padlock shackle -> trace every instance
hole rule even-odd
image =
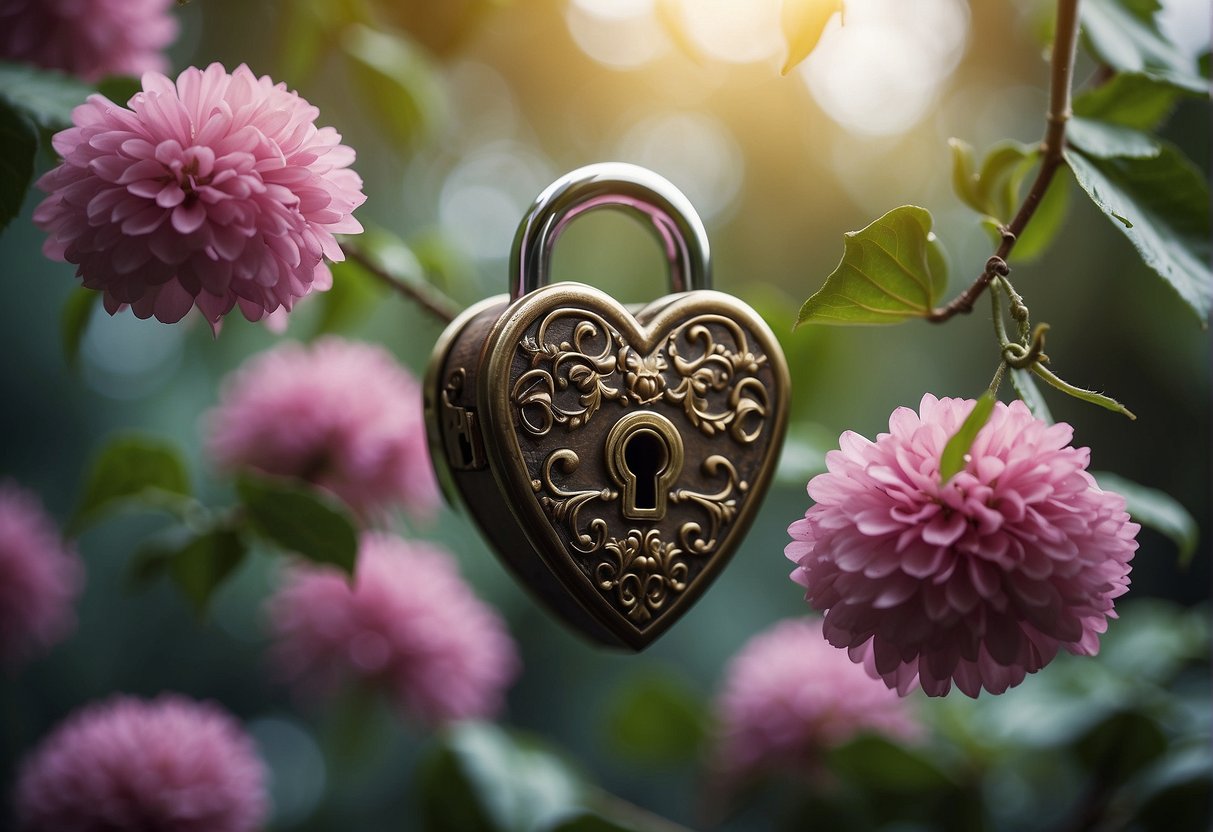
[[[710,250],[706,231],[696,211],[685,195],[666,179],[648,169],[628,163],[608,162],[585,166],[560,177],[540,194],[521,222],[512,247],[510,273],[510,301],[549,283],[551,256],[556,241],[570,222],[585,212],[602,207],[619,208],[641,220],[654,231],[669,263],[671,292],[711,288]]]

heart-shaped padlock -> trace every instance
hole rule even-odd
[[[490,298],[466,310],[445,331],[435,347],[424,386],[431,456],[449,498],[456,490],[502,559],[537,596],[570,624],[601,642],[641,650],[687,610],[726,564],[751,523],[772,478],[785,431],[789,379],[781,348],[762,318],[737,298],[710,290],[710,253],[703,225],[686,197],[665,179],[634,165],[607,163],[580,168],[556,181],[540,195],[520,224],[511,257],[511,294]],[[567,224],[585,211],[604,206],[626,209],[652,225],[670,261],[672,293],[640,308],[627,308],[597,289],[570,281],[547,285],[552,246]]]

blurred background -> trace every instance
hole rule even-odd
[[[702,823],[703,757],[677,743],[628,746],[625,704],[655,688],[700,710],[718,684],[724,663],[746,640],[775,621],[807,611],[783,555],[787,526],[808,508],[803,484],[845,428],[874,438],[897,405],[916,406],[923,393],[973,398],[985,388],[997,362],[986,305],[945,325],[791,329],[797,310],[842,257],[842,237],[898,205],[914,203],[932,211],[951,266],[950,296],[975,278],[993,249],[976,216],[951,193],[948,138],[959,137],[981,149],[1002,138],[1038,141],[1047,97],[1049,3],[852,0],[807,61],[783,77],[778,2],[722,0],[362,0],[379,25],[341,24],[354,0],[195,0],[178,9],[183,34],[171,52],[173,66],[245,63],[301,92],[356,151],[368,199],[358,218],[393,235],[397,268],[426,276],[463,305],[505,290],[509,246],[523,210],[554,177],[590,161],[623,160],[650,167],[682,188],[705,220],[714,252],[716,286],[758,308],[783,343],[793,375],[792,439],[781,477],[732,564],[692,611],[646,653],[630,657],[592,647],[564,631],[516,586],[461,514],[449,509],[407,533],[444,542],[481,595],[502,610],[523,652],[524,674],[511,692],[505,722],[554,744],[592,781],[642,807],[692,827]],[[1076,444],[1092,448],[1092,466],[1171,493],[1196,517],[1202,536],[1191,566],[1180,568],[1171,541],[1143,530],[1127,596],[1101,659],[1059,663],[999,699],[916,701],[944,748],[988,745],[987,764],[975,781],[1000,829],[1064,818],[1081,786],[1082,760],[1034,769],[1042,753],[1091,727],[1096,715],[1147,708],[1194,770],[1207,771],[1209,537],[1210,527],[1210,354],[1208,334],[1076,188],[1062,232],[1042,257],[1011,267],[1036,321],[1049,322],[1052,367],[1075,384],[1110,393],[1137,413],[1137,422],[1046,392],[1054,417],[1074,424]],[[264,671],[262,601],[277,577],[278,559],[260,554],[218,593],[209,620],[199,621],[169,586],[131,593],[123,575],[135,544],[165,521],[141,515],[120,517],[86,533],[78,543],[89,572],[75,637],[4,683],[0,783],[11,783],[19,756],[73,707],[118,690],[144,695],[170,689],[220,701],[247,722],[274,771],[275,829],[399,828],[419,810],[414,772],[432,740],[381,708],[300,711]],[[72,267],[43,259],[30,196],[23,215],[0,236],[6,300],[0,307],[0,472],[39,492],[58,518],[70,513],[91,457],[113,431],[139,430],[174,441],[190,455],[200,492],[218,502],[231,497],[199,454],[200,415],[215,403],[222,376],[281,337],[307,339],[323,327],[385,345],[420,375],[441,325],[404,299],[351,280],[338,313],[318,300],[303,301],[283,337],[233,317],[216,340],[200,320],[175,327],[95,310],[74,370],[65,361],[59,326],[62,305],[76,284]],[[631,303],[649,300],[666,280],[663,259],[647,232],[627,217],[599,211],[575,222],[555,251],[554,277],[592,283]],[[1162,132],[1209,173],[1209,104],[1181,102]],[[795,790],[773,787],[753,797],[725,828],[798,827]],[[1193,55],[1208,48],[1210,11],[1204,0],[1164,2],[1164,27]],[[945,827],[943,808],[895,828]],[[1164,654],[1174,660],[1160,669],[1142,662]]]

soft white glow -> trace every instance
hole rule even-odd
[[[762,61],[781,55],[785,49],[780,24],[781,0],[678,0],[683,25],[690,40],[707,56],[728,62],[747,63]]]
[[[497,69],[487,64],[474,61],[462,61],[450,68],[447,79],[451,101],[455,102],[454,123],[450,135],[461,151],[467,151],[495,140],[513,137],[518,130],[521,119],[513,89]]]
[[[652,12],[652,0],[637,2],[633,0],[575,0],[566,11],[566,23],[573,38],[583,52],[598,62],[613,68],[629,69],[641,66],[661,56],[669,47],[669,40]]]
[[[463,159],[445,180],[439,199],[440,222],[456,246],[479,259],[504,259],[508,257],[517,225],[527,208],[552,177],[547,163],[528,146],[513,142],[500,142],[485,147]]]
[[[651,14],[654,8],[654,0],[571,0],[571,7],[594,17],[604,20],[620,20],[639,17]]]
[[[171,380],[182,362],[184,330],[190,325],[185,321],[178,325],[166,325],[154,320],[139,320],[128,309],[111,317],[103,311],[98,302],[80,348],[84,380],[92,390],[110,398],[124,400],[141,398],[156,392]],[[201,322],[192,311],[187,321]]]
[[[1195,57],[1210,48],[1213,26],[1213,21],[1208,0],[1162,0],[1162,8],[1158,18],[1160,28],[1170,38],[1187,54]]]
[[[665,176],[681,189],[705,220],[723,214],[734,204],[744,179],[744,160],[742,152],[729,130],[721,121],[706,114],[689,112],[657,115],[637,123],[625,135],[619,145],[619,157],[654,170]]]
[[[923,117],[962,55],[968,28],[968,9],[961,0],[918,0],[910,4],[900,0],[850,0],[846,7],[846,26],[833,20],[813,54],[805,62],[799,70],[820,106],[836,121],[853,132],[870,135],[891,135],[903,132]]]

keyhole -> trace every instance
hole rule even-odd
[[[665,518],[670,486],[681,473],[684,460],[683,442],[675,426],[663,415],[649,411],[636,411],[621,418],[610,430],[605,441],[605,461],[608,475],[619,488],[620,511],[627,520],[661,520]]]
[[[668,461],[668,454],[665,443],[659,435],[646,430],[634,432],[627,440],[624,449],[624,464],[635,481],[634,504],[635,508],[643,510],[656,510],[658,503],[658,490],[659,476],[664,470]]]

